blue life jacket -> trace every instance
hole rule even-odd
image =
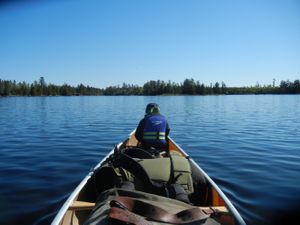
[[[143,132],[143,138],[142,136],[143,142],[148,143],[166,144],[166,136],[167,122],[166,118],[162,115],[158,114],[153,114],[145,117],[145,122]]]

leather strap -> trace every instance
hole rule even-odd
[[[179,212],[175,214],[170,213],[163,209],[157,206],[138,200],[127,197],[122,197],[120,196],[110,202],[111,207],[117,207],[125,211],[129,211],[136,214],[140,215],[154,221],[169,223],[176,224],[185,224],[189,223],[194,222],[204,223],[210,215],[205,213],[199,208],[192,208],[185,210]],[[120,217],[119,216],[119,220],[124,221],[124,217]]]
[[[113,219],[127,223],[137,225],[152,225],[152,223],[146,220],[142,217],[134,213],[130,212],[130,211],[115,207],[111,207],[110,213],[109,216],[110,219]]]
[[[217,214],[218,212],[218,210],[211,207],[207,207],[209,208],[201,209],[205,214]]]

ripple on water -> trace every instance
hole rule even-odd
[[[157,102],[169,120],[172,138],[206,171],[225,193],[249,225],[270,224],[283,220],[290,210],[299,207],[300,197],[300,106],[299,108],[300,96],[265,96],[184,96],[114,97],[88,97],[0,98],[0,208],[0,224],[33,224],[38,225],[50,223],[59,208],[82,179],[118,142],[126,138],[129,132],[134,129],[144,113],[144,108],[148,102]]]

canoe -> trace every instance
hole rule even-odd
[[[124,205],[121,204],[121,211],[133,215],[133,222],[127,221],[127,224],[160,224],[159,221],[163,224],[203,224],[244,225],[246,224],[243,219],[230,201],[212,179],[195,162],[183,149],[178,146],[172,138],[169,138],[167,152],[158,156],[165,160],[172,155],[176,155],[187,159],[194,171],[193,174],[201,174],[205,182],[205,187],[199,193],[195,189],[195,194],[191,197],[193,203],[184,203],[174,199],[170,199],[170,204],[174,206],[173,212],[168,212],[160,208],[163,204],[155,206],[146,201],[147,203],[142,199],[138,200],[129,199],[130,201],[143,206],[150,207],[152,211],[165,212],[164,217],[161,221],[159,216],[140,213],[127,208],[123,211]],[[97,185],[107,186],[106,182],[108,182],[109,177],[105,177],[105,173],[98,173],[105,163],[112,159],[117,152],[121,153],[129,149],[133,150],[139,145],[135,138],[133,130],[125,141],[121,142],[110,151],[108,155],[99,162],[95,167],[81,182],[72,193],[60,209],[51,224],[54,225],[70,225],[93,224],[103,224],[101,223],[88,223],[93,213],[95,214],[99,207],[99,196],[104,194],[108,191],[101,189],[100,193],[97,189]],[[145,190],[137,190],[139,196],[150,195],[152,199],[165,199],[161,201],[167,203],[169,196],[159,196],[154,193],[149,193]],[[188,212],[193,211],[197,211],[196,215],[189,218],[181,218],[181,212],[174,212],[177,206],[184,207],[189,206],[180,210]],[[112,224],[126,224],[123,222],[118,223],[118,219]],[[199,217],[200,214],[206,217],[203,219]],[[112,207],[112,200],[109,205]]]

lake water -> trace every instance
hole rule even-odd
[[[285,220],[299,212],[300,200],[300,95],[251,95],[247,96],[211,96],[115,97],[22,97],[0,98],[0,224],[49,224],[58,210],[83,177],[112,149],[113,145],[126,138],[143,116],[146,103],[157,102],[161,107],[162,113],[167,116],[171,129],[171,135],[176,141],[212,178],[229,198],[248,224],[276,224]]]

